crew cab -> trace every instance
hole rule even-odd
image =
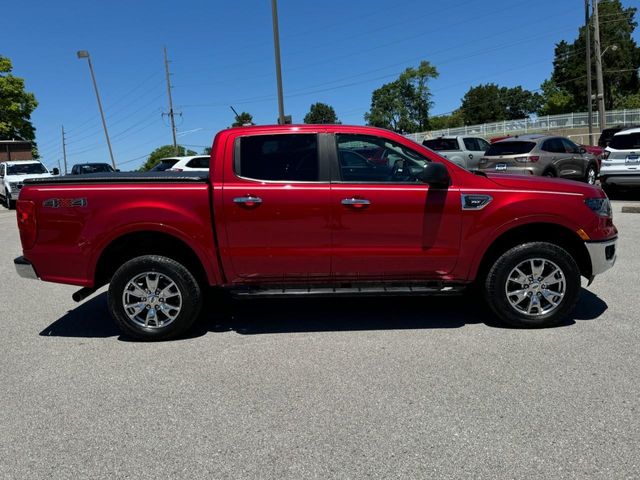
[[[497,317],[511,325],[530,328],[554,325],[569,316],[579,298],[581,275],[590,281],[615,263],[617,234],[608,199],[600,188],[571,181],[512,175],[471,173],[401,135],[382,129],[339,125],[283,125],[233,128],[218,133],[213,142],[210,172],[161,172],[81,175],[29,181],[22,190],[16,208],[23,254],[14,261],[18,273],[25,277],[80,286],[73,299],[80,301],[107,283],[110,315],[127,335],[142,339],[164,339],[179,336],[192,326],[211,287],[219,287],[238,297],[459,294],[476,285]],[[360,152],[378,148],[390,149],[397,158],[390,166],[370,162]]]
[[[453,163],[468,170],[473,170],[477,168],[479,161],[491,145],[484,139],[479,137],[463,136],[444,136],[430,139],[425,139],[422,144],[446,158]]]
[[[39,161],[35,160],[23,160],[21,161],[8,161],[0,163],[0,193],[4,204],[7,209],[12,209],[23,185],[25,180],[33,178],[47,178],[59,174],[58,168],[54,168],[51,172]]]

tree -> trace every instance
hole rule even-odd
[[[539,94],[526,90],[519,86],[513,88],[501,87],[492,83],[470,88],[463,98],[461,109],[465,124],[469,125],[506,120],[512,120],[526,117],[540,109],[542,98]]]
[[[240,114],[235,117],[235,121],[232,125],[232,127],[239,127],[244,126],[248,124],[252,125],[253,123],[253,119],[252,115],[246,112],[241,112]]]
[[[541,107],[538,111],[538,115],[555,115],[570,112],[573,104],[573,96],[565,89],[556,85],[552,79],[544,81],[541,87],[542,91],[542,98],[543,98]]]
[[[449,128],[454,128],[464,126],[464,119],[461,111],[462,110],[458,109],[448,115],[442,115],[434,116],[430,118],[430,130],[443,130]]]
[[[311,104],[309,112],[305,116],[303,120],[305,124],[338,124],[340,123],[333,108],[329,105],[318,102],[319,103]]]
[[[413,133],[427,130],[429,126],[429,111],[432,106],[431,95],[428,85],[429,79],[438,78],[437,69],[427,61],[422,61],[418,68],[408,67],[397,80],[386,84],[373,92],[370,111],[365,114],[365,121],[370,125],[389,129],[401,133]]]
[[[161,159],[163,158],[179,156],[189,156],[198,155],[195,151],[186,149],[182,146],[177,147],[178,151],[178,155],[176,155],[173,145],[165,145],[155,149],[149,156],[147,160],[140,169],[140,171],[147,171],[151,169],[158,164]]]
[[[38,157],[35,142],[35,129],[32,124],[30,118],[32,113],[38,104],[33,93],[26,92],[25,89],[24,79],[11,75],[12,67],[12,63],[10,59],[0,55],[0,139],[20,139],[33,142],[33,149],[34,157]]]
[[[630,95],[637,94],[640,90],[640,81],[636,72],[640,65],[640,50],[633,38],[634,31],[637,26],[635,19],[636,7],[623,8],[620,0],[601,0],[599,4],[600,28],[600,36],[602,48],[602,65],[604,81],[605,107],[610,109],[617,105],[624,104],[624,99]],[[578,38],[572,43],[562,41],[556,44],[551,81],[564,92],[570,101],[563,101],[564,109],[556,113],[567,113],[573,111],[584,111],[587,107],[586,50],[586,32],[584,26],[579,29]],[[551,90],[551,96],[545,96],[544,111],[554,110],[554,101],[557,101],[557,91]],[[595,52],[591,48],[592,62],[593,93],[595,94]]]

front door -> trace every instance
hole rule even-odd
[[[337,134],[332,176],[331,201],[333,224],[333,245],[332,272],[338,279],[365,280],[398,280],[444,279],[454,267],[459,253],[461,210],[459,189],[452,187],[443,190],[431,189],[417,178],[429,160],[406,146],[382,137],[345,134]],[[385,167],[368,161],[360,152],[371,150],[382,147],[395,151],[395,164]],[[356,162],[354,155],[360,155],[360,162]]]
[[[223,264],[229,281],[237,283],[265,282],[280,283],[308,283],[329,278],[331,238],[329,205],[330,187],[327,167],[321,164],[320,157],[319,139],[327,137],[323,134],[302,133],[296,134],[254,135],[237,138],[233,146],[233,165],[226,165],[222,196],[224,221],[224,232],[219,239]]]

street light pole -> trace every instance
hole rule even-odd
[[[111,161],[114,170],[116,169],[116,165],[113,154],[110,140],[102,106],[99,94],[97,83],[95,77],[89,52],[85,50],[77,51],[77,56],[79,59],[83,58],[87,58],[90,71],[100,113],[105,135],[107,143]]]
[[[273,33],[274,37],[275,60],[276,66],[277,85],[278,95],[278,109],[279,113],[278,118],[278,124],[284,125],[285,123],[282,82],[279,35],[277,8],[277,0],[271,0],[272,8]]]
[[[594,51],[596,66],[597,88],[597,97],[599,117],[599,125],[601,133],[604,129],[606,124],[605,113],[604,91],[602,67],[602,57],[600,41],[599,23],[598,4],[598,0],[592,0],[594,30]]]
[[[585,0],[585,20],[586,48],[587,83],[587,95],[588,119],[589,145],[593,145],[593,109],[592,100],[591,55],[590,24],[589,5],[589,0]]]

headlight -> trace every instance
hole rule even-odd
[[[611,204],[608,198],[589,198],[585,199],[585,203],[592,211],[598,215],[605,217],[612,217],[612,211]]]

